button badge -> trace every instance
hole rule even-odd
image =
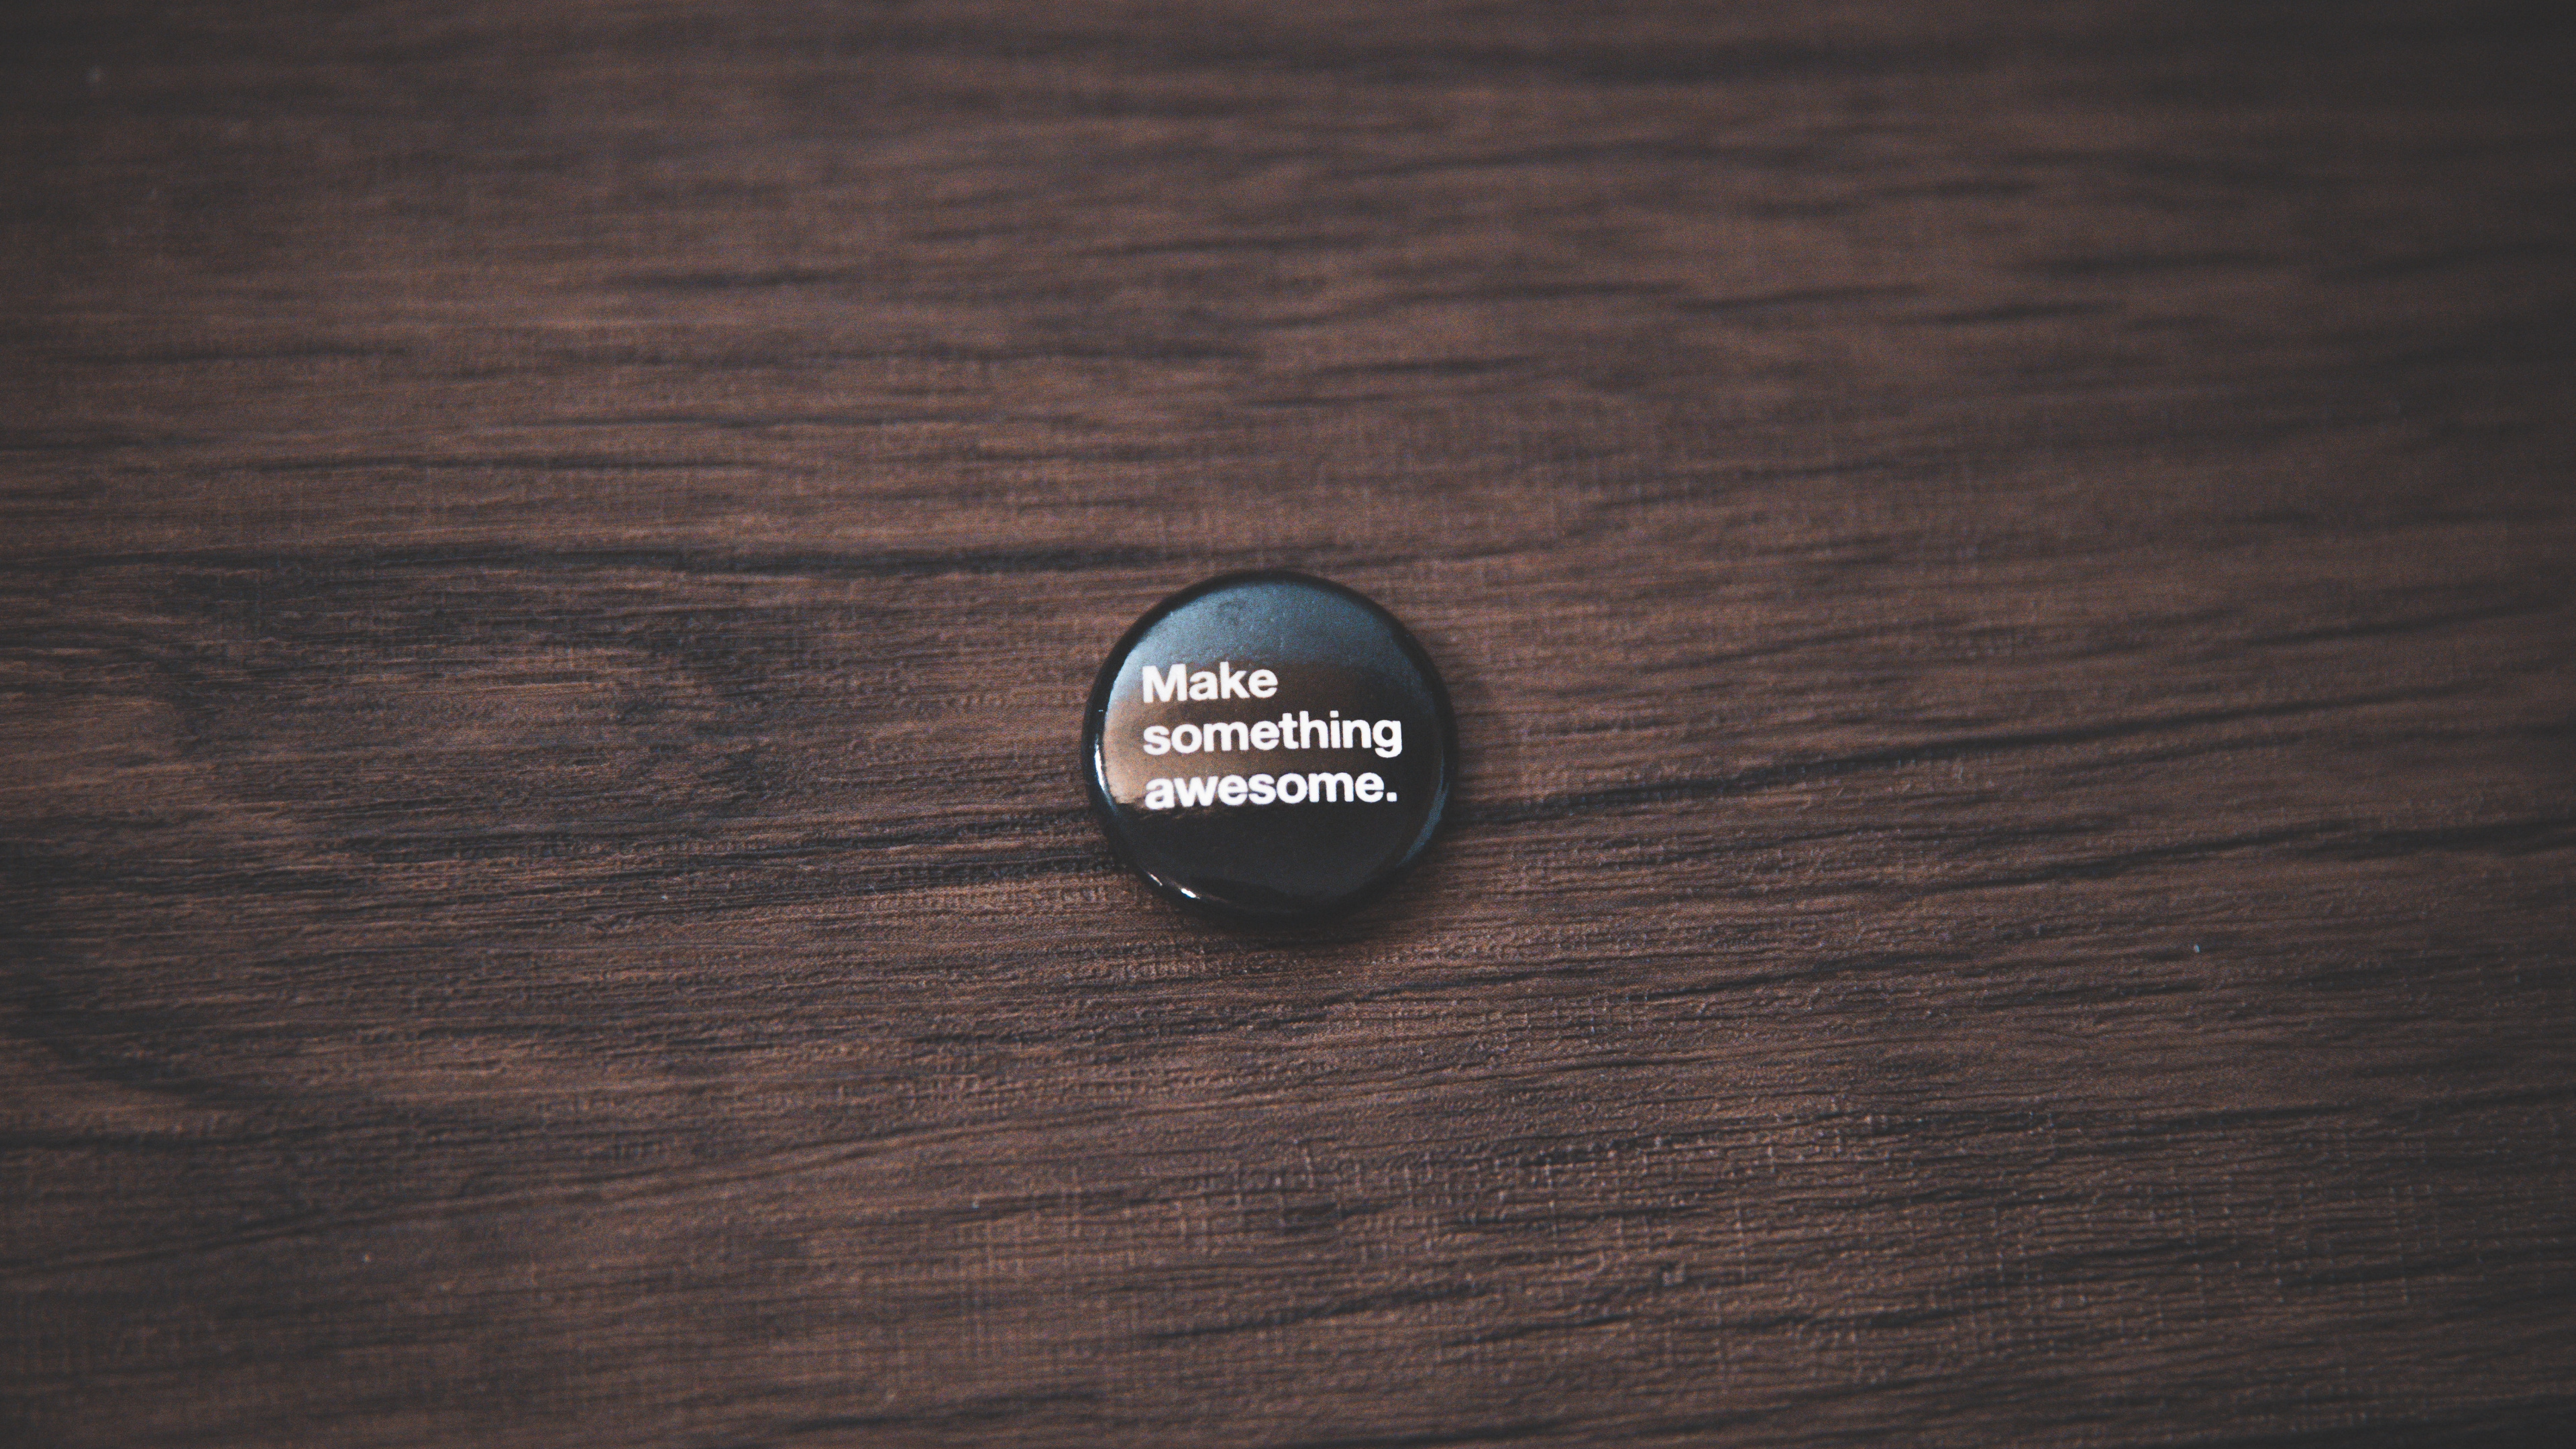
[[[1453,786],[1456,729],[1445,690],[1423,649],[1388,611],[1348,588],[1296,572],[1268,571],[1222,575],[1177,593],[1149,610],[1120,640],[1098,674],[1084,718],[1083,767],[1087,792],[1114,851],[1162,895],[1188,907],[1239,919],[1284,921],[1321,915],[1355,903],[1392,880],[1421,856],[1437,830]]]

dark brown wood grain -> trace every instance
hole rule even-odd
[[[2576,154],[2565,27],[2551,7],[595,5],[10,7],[0,76],[0,1440],[33,1445],[2501,1444],[2576,1439],[2576,679]],[[1166,591],[1251,564],[1310,568],[1380,598],[1424,637],[1459,699],[1466,774],[1453,830],[1390,898],[1301,935],[1245,934],[1176,917],[1110,863],[1072,771],[1080,699],[1108,642]]]

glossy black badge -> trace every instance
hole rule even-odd
[[[1235,917],[1288,920],[1349,905],[1404,871],[1430,844],[1450,794],[1455,758],[1454,723],[1445,691],[1422,649],[1387,611],[1349,589],[1303,574],[1264,571],[1216,577],[1164,600],[1127,631],[1099,672],[1085,717],[1084,772],[1090,797],[1114,849],[1161,893],[1184,904]]]

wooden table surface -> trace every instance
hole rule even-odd
[[[1740,6],[487,4],[12,6],[0,66],[0,1439],[14,1445],[2495,1444],[2576,1440],[2576,108],[2557,6]],[[1428,863],[1383,901],[1302,935],[1244,934],[1174,915],[1111,863],[1072,768],[1082,693],[1110,641],[1163,593],[1249,565],[1301,566],[1362,588],[1415,626],[1460,701],[1462,801]]]

